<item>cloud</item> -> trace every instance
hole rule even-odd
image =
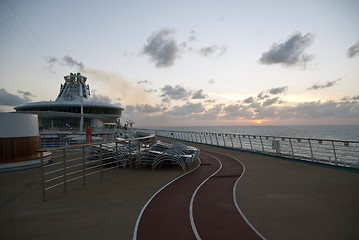
[[[341,78],[338,79],[333,81],[328,81],[327,83],[323,84],[315,84],[312,86],[306,89],[309,90],[314,90],[326,88],[331,87],[335,85],[340,81],[341,81]]]
[[[288,87],[286,86],[283,87],[273,88],[269,90],[269,93],[274,95],[279,94],[285,93],[288,89]]]
[[[197,39],[196,34],[194,30],[193,29],[190,33],[190,35],[188,39],[188,41],[192,42],[190,41],[196,41]]]
[[[261,92],[261,93],[257,95],[257,98],[261,100],[266,99],[264,98],[269,98],[270,96],[269,95],[264,93],[265,92]]]
[[[175,60],[181,57],[181,53],[182,54],[190,52],[194,52],[202,56],[207,57],[218,57],[223,56],[226,52],[228,48],[225,44],[222,45],[214,44],[206,47],[202,47],[198,49],[195,49],[191,46],[192,42],[197,41],[196,32],[193,30],[191,31],[187,42],[183,41],[182,43],[178,44],[175,38],[175,29],[166,28],[152,33],[150,37],[148,38],[146,43],[141,50],[141,54],[149,56],[154,63],[157,68],[165,68],[173,66],[175,64]]]
[[[239,118],[246,119],[252,119],[254,116],[254,114],[250,106],[246,106],[238,104],[233,104],[223,107],[223,110],[225,114],[223,118],[226,119],[235,119]]]
[[[187,100],[190,94],[185,88],[179,85],[174,86],[176,87],[169,86],[171,85],[167,85],[161,89],[162,93],[161,97],[175,100]]]
[[[224,121],[228,120],[232,121],[262,120],[301,120],[320,121],[325,118],[344,119],[351,121],[359,118],[359,96],[353,96],[337,101],[333,100],[325,101],[316,101],[290,105],[286,105],[281,101],[280,97],[261,99],[253,97],[248,98],[236,104],[224,104],[222,103],[211,106],[207,104],[206,108],[200,103],[194,103],[188,102],[168,108],[163,106],[146,104],[138,105],[127,105],[124,114],[124,118],[128,117],[143,125],[163,125],[164,121],[168,124],[198,124],[204,121]]]
[[[152,85],[152,82],[151,82],[147,80],[141,80],[143,81],[138,81],[137,84],[148,85]],[[144,92],[148,93],[157,92],[157,90],[155,89],[144,89]]]
[[[91,95],[89,99],[90,102],[105,103],[112,103],[112,99],[107,96],[100,94],[96,93],[96,92],[94,89],[91,93]]]
[[[52,56],[47,56],[46,55],[45,60],[48,64],[54,64],[58,62],[58,59],[56,57]]]
[[[153,33],[148,39],[142,50],[142,53],[149,56],[154,63],[157,68],[168,67],[173,66],[176,58],[178,57],[179,52],[179,48],[176,42],[171,36],[176,32],[172,29],[163,29]]]
[[[285,93],[288,91],[288,86],[284,86],[284,87],[271,88],[271,89],[264,91],[258,94],[256,98],[252,97],[246,98],[248,99],[243,100],[244,103],[249,103],[254,104],[258,103],[257,100],[263,100],[268,98],[268,101],[264,104],[268,104],[272,102],[270,101],[273,101],[273,99],[269,99],[271,96],[272,95],[284,94]],[[279,101],[279,98],[278,99]]]
[[[227,49],[228,49],[226,45],[218,46],[220,45],[212,45],[210,46],[201,48],[199,51],[200,55],[207,57],[210,56],[222,56],[226,53]]]
[[[210,120],[217,119],[219,114],[220,114],[224,106],[224,104],[217,104],[215,105],[201,114],[202,115],[198,118],[205,120]]]
[[[254,102],[254,98],[253,97],[249,97],[243,100],[244,103],[249,103],[247,104],[252,103]]]
[[[152,83],[150,81],[146,80],[141,80],[143,81],[138,81],[137,84],[145,84],[152,85]]]
[[[119,73],[111,73],[96,69],[85,68],[81,73],[87,77],[88,77],[87,83],[89,83],[91,88],[92,85],[94,89],[101,89],[101,93],[112,98],[119,98],[123,99],[123,104],[151,103],[153,101],[153,97],[149,93],[145,92],[142,86],[132,82],[128,80]]]
[[[49,72],[54,73],[55,73],[54,68],[55,64],[59,63],[58,62],[58,59],[56,57],[52,56],[47,56],[44,58],[47,65],[44,68],[48,70]]]
[[[135,110],[139,112],[140,113],[146,113],[144,114],[152,113],[156,113],[162,111],[162,109],[159,105],[153,106],[152,106],[148,104],[143,104],[139,105],[137,104],[135,108]]]
[[[79,62],[75,60],[71,57],[67,55],[62,58],[64,59],[62,59],[65,66],[74,67],[74,66],[78,68],[78,70],[83,70],[84,68],[84,66],[82,62]]]
[[[295,106],[291,107],[285,107],[281,110],[280,114],[281,118],[299,118],[303,119],[310,118],[324,118],[328,117],[341,118],[359,118],[359,106],[357,102],[339,102],[332,100],[328,100],[330,101],[322,102],[321,101],[301,103]]]
[[[359,55],[359,41],[358,41],[347,50],[347,56],[350,58],[354,57]]]
[[[180,106],[174,106],[170,111],[166,112],[166,114],[179,115],[183,116],[191,114],[197,114],[202,113],[205,109],[202,104],[203,103],[192,103],[188,102],[184,105]]]
[[[74,59],[70,56],[69,55],[65,55],[62,59],[63,60],[59,60],[57,57],[51,56],[46,56],[45,59],[47,66],[45,66],[46,69],[53,73],[55,72],[54,70],[54,66],[57,64],[62,66],[73,67],[77,67],[75,68],[79,71],[82,71],[84,68],[84,64]]]
[[[18,91],[18,92],[20,96],[7,92],[7,90],[3,88],[1,88],[0,91],[0,105],[9,106],[18,106],[27,103],[31,101],[30,99],[33,95],[29,92]]]
[[[268,99],[263,102],[263,106],[269,106],[274,104],[279,101],[279,97],[275,97],[277,98],[269,99]]]
[[[213,99],[208,99],[204,101],[206,102],[204,103],[215,103],[217,101]]]
[[[35,97],[32,93],[27,91],[28,92],[26,92],[19,90],[17,91],[19,95],[23,96],[23,98]]]
[[[130,112],[134,112],[135,110],[135,106],[131,105],[127,105],[126,104],[125,111]]]
[[[143,91],[149,93],[156,92],[158,91],[155,89],[146,89]]]
[[[314,34],[308,33],[303,36],[300,32],[295,32],[284,42],[278,43],[274,43],[271,47],[268,52],[263,52],[261,58],[259,59],[260,63],[269,65],[272,64],[281,64],[288,67],[295,66],[300,66],[305,67],[307,63],[313,59],[312,55],[305,54],[304,52],[312,43],[314,39]]]
[[[319,101],[300,103],[292,106],[280,105],[274,105],[274,103],[282,103],[278,97],[266,100],[261,104],[260,102],[256,101],[249,105],[235,104],[228,105],[223,107],[223,119],[231,120],[235,119],[240,120],[246,120],[269,119],[271,120],[304,119],[337,118],[338,119],[349,118],[359,118],[359,103],[355,97],[351,98],[352,101],[337,101],[331,100],[323,102]]]
[[[201,89],[197,91],[192,95],[192,99],[204,99],[208,96],[205,94],[204,94],[202,89]]]

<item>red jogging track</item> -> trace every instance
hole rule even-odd
[[[228,156],[206,151],[201,151],[201,163],[200,167],[174,181],[158,192],[143,209],[138,219],[135,229],[133,239],[145,240],[174,239],[237,239],[261,239],[263,238],[242,216],[235,204],[233,195],[236,182],[240,178],[244,171],[243,166],[240,162],[233,158]]]

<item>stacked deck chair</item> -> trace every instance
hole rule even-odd
[[[112,143],[108,143],[110,144],[103,144],[102,147],[102,162],[103,166],[116,164],[117,159],[116,158],[116,151],[115,147],[116,145]],[[118,157],[119,165],[125,168],[128,163],[129,153],[128,146],[124,145],[118,144]],[[89,151],[87,151],[86,158],[87,160],[97,164],[97,165],[101,165],[100,160],[101,150],[99,146],[96,145],[91,147]]]
[[[148,149],[142,152],[140,156],[136,160],[136,166],[143,165],[151,165],[153,169],[160,167],[164,165],[175,164],[179,165],[184,171],[191,165],[194,159],[198,157],[199,153],[199,149],[193,147],[189,147],[181,143],[172,143],[172,144],[159,141]]]

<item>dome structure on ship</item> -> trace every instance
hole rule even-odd
[[[78,130],[82,131],[85,126],[91,126],[95,128],[111,127],[115,126],[122,114],[123,108],[107,103],[92,102],[90,96],[90,90],[89,86],[86,82],[87,78],[79,73],[75,74],[71,73],[64,77],[65,83],[61,84],[59,93],[55,101],[51,101],[33,102],[22,105],[15,108],[16,112],[29,113],[37,114],[38,116],[40,129],[56,131],[67,131],[69,130],[74,131]]]

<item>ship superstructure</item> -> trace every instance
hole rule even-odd
[[[83,76],[79,73],[75,74],[70,73],[70,75],[65,76],[64,75],[65,83],[60,85],[60,91],[56,101],[74,101],[83,98],[87,100],[90,95],[89,85],[86,85],[86,83],[87,77]]]
[[[55,101],[34,102],[15,107],[16,112],[25,112],[38,114],[39,118],[39,127],[42,129],[46,129],[54,131],[83,131],[84,126],[91,126],[94,128],[101,128],[109,126],[115,126],[121,116],[123,108],[112,104],[96,102],[91,101],[90,94],[90,87],[86,82],[87,78],[79,73],[75,74],[70,73],[70,74],[64,77],[65,83],[61,84],[59,93]]]

